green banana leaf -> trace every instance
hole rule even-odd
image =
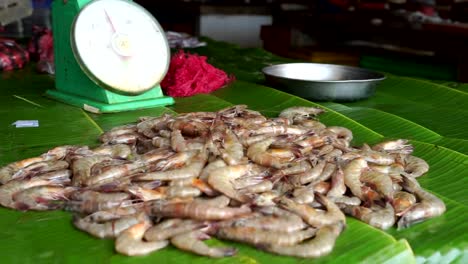
[[[468,97],[466,85],[431,81],[389,75],[387,79],[379,85],[376,95],[368,100],[351,103],[311,102],[266,86],[260,70],[267,65],[291,61],[277,56],[260,49],[242,49],[234,45],[208,40],[209,46],[191,51],[208,56],[210,63],[236,76],[237,80],[226,87],[209,94],[177,99],[174,106],[100,115],[92,114],[71,106],[50,100],[42,96],[45,90],[54,88],[53,78],[37,74],[30,68],[15,72],[2,74],[0,82],[1,95],[0,122],[0,166],[16,160],[40,154],[57,145],[74,144],[94,146],[99,144],[98,135],[114,126],[135,122],[139,116],[155,116],[170,112],[213,111],[235,104],[246,104],[252,109],[257,110],[268,116],[275,116],[283,109],[294,105],[319,106],[327,110],[319,119],[327,125],[337,125],[350,128],[354,135],[353,144],[376,143],[386,139],[408,138],[415,147],[415,155],[423,158],[430,164],[430,172],[418,179],[422,186],[442,199],[447,204],[447,212],[443,215],[403,230],[390,229],[384,232],[352,218],[347,217],[347,228],[339,238],[331,255],[315,260],[301,259],[273,255],[242,244],[212,239],[206,243],[235,245],[240,252],[232,258],[212,259],[183,252],[171,247],[143,257],[126,257],[115,253],[112,240],[99,240],[75,229],[72,224],[71,213],[61,211],[41,212],[20,212],[0,207],[0,250],[3,263],[184,263],[383,263],[468,263],[467,185],[468,173],[468,132],[467,111]],[[39,120],[40,126],[36,128],[16,128],[10,125],[17,120]]]

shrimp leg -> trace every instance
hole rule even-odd
[[[166,240],[154,241],[143,241],[143,236],[145,232],[151,225],[148,221],[143,221],[136,224],[122,232],[116,239],[115,243],[115,247],[116,251],[122,254],[129,256],[147,255],[152,252],[156,251],[165,247],[170,243]]]
[[[170,241],[176,247],[180,249],[195,253],[195,254],[218,258],[235,255],[237,253],[237,249],[230,247],[210,247],[201,240],[209,239],[211,237],[200,230],[195,230],[190,232],[185,233],[172,237]]]
[[[318,230],[316,236],[310,240],[303,243],[289,246],[282,245],[276,244],[271,244],[260,246],[260,249],[276,254],[283,255],[306,258],[317,258],[329,254],[333,250],[335,242],[337,238],[341,232],[343,227],[339,222],[338,224],[324,226]]]

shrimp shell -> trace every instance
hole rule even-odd
[[[424,160],[420,158],[413,156],[406,156],[404,160],[405,164],[404,167],[404,175],[416,178],[417,177],[421,176],[426,173],[429,169],[429,167],[428,163]]]
[[[324,226],[317,231],[315,237],[303,243],[289,246],[274,244],[269,244],[261,246],[260,249],[276,254],[290,256],[306,258],[317,258],[329,254],[333,249],[337,238],[341,232],[343,228],[342,224],[339,223],[334,225],[328,225]]]
[[[218,220],[229,219],[238,216],[244,215],[250,213],[251,209],[247,206],[235,207],[223,207],[211,206],[201,203],[197,202],[181,203],[168,203],[160,201],[151,201],[146,204],[146,209],[149,214],[153,216],[166,217],[186,218],[190,218],[200,220]]]
[[[171,238],[171,244],[180,249],[195,253],[199,255],[207,256],[217,258],[236,255],[237,249],[230,247],[210,247],[201,241],[210,238],[208,235],[200,230],[195,230],[193,231],[177,235]]]
[[[35,163],[44,161],[44,157],[32,157],[34,158],[30,158],[19,161],[14,162],[9,164],[5,166],[0,169],[0,184],[4,184],[13,179],[14,174],[16,173],[23,168]]]
[[[290,246],[301,242],[306,239],[313,237],[316,233],[316,229],[312,228],[308,228],[304,230],[299,230],[292,233],[288,232],[277,231],[273,232],[266,230],[259,229],[252,227],[223,227],[219,229],[216,235],[222,239],[227,239],[236,241],[243,242],[254,245],[258,245],[269,244]]]
[[[144,213],[140,213],[134,215],[126,216],[113,220],[100,223],[94,222],[87,218],[75,218],[74,223],[75,227],[96,237],[101,238],[115,238],[121,233],[128,228],[142,221],[149,221],[148,217]]]
[[[251,160],[260,165],[268,167],[273,167],[279,169],[289,166],[287,165],[293,160],[289,158],[283,158],[277,157],[267,152],[269,147],[275,140],[275,138],[268,138],[268,139],[261,141],[250,146],[247,151],[247,155]]]
[[[355,206],[345,207],[344,211],[349,214],[366,223],[372,226],[376,227],[380,229],[385,230],[389,228],[394,225],[395,221],[395,213],[393,208],[388,202],[385,208],[377,207],[369,208],[361,206]]]
[[[145,232],[144,237],[147,241],[157,241],[169,239],[177,235],[189,232],[190,231],[204,227],[208,224],[200,221],[189,220],[185,220],[174,218],[165,220],[157,225],[151,227]]]
[[[345,185],[350,189],[353,194],[362,200],[364,200],[363,194],[361,188],[362,184],[360,180],[360,179],[362,172],[368,168],[367,162],[362,158],[358,158],[353,160],[345,166],[343,171],[344,175]]]
[[[446,207],[443,201],[436,196],[422,189],[416,179],[412,177],[404,177],[404,181],[403,185],[404,189],[415,194],[419,198],[419,202],[415,204],[406,211],[397,223],[398,229],[407,228],[413,224],[424,220],[442,215],[446,211]]]
[[[115,250],[119,253],[129,256],[137,256],[146,255],[150,253],[161,249],[165,247],[170,243],[166,240],[158,241],[143,241],[143,236],[145,232],[151,225],[149,222],[144,220],[130,227],[117,236],[115,243]]]
[[[279,199],[278,204],[285,209],[294,213],[298,215],[307,223],[314,227],[320,227],[328,225],[332,225],[340,222],[345,223],[345,217],[338,206],[334,203],[321,194],[317,194],[317,199],[326,207],[327,211],[325,213],[317,211],[316,209],[306,204],[299,204],[290,199],[283,196]]]
[[[68,200],[67,196],[77,188],[73,187],[65,187],[49,185],[38,186],[32,187],[17,193],[14,195],[15,207],[20,210],[35,210],[39,211],[50,210],[54,210],[62,208],[64,204],[59,202],[61,201]]]

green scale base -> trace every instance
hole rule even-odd
[[[82,108],[87,111],[95,113],[109,113],[133,110],[156,107],[174,104],[174,98],[166,96],[162,96],[155,98],[150,98],[119,103],[109,104],[96,101],[86,98],[71,94],[58,90],[47,90],[45,95],[50,98],[68,104]]]

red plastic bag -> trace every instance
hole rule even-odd
[[[19,45],[13,40],[9,39],[0,39],[0,71],[9,71],[24,68],[25,64],[29,62],[29,56],[28,52]]]
[[[202,93],[209,93],[222,87],[234,79],[234,76],[229,76],[223,71],[214,67],[207,62],[207,57],[186,53],[182,50],[172,56],[168,72],[161,84],[162,89],[167,95],[175,97],[184,97]]]
[[[35,26],[33,28],[33,35],[28,47],[29,52],[32,60],[38,61],[36,70],[41,73],[55,74],[54,60],[53,39],[52,30]]]

